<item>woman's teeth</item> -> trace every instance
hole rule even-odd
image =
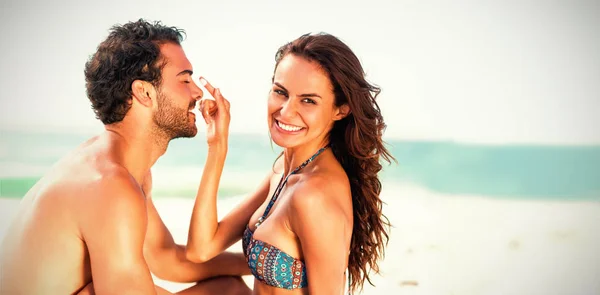
[[[282,123],[278,121],[277,122],[278,126],[284,130],[292,132],[298,131],[303,128],[301,127],[291,125],[287,125]]]

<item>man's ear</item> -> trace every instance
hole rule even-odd
[[[156,96],[156,92],[154,86],[150,83],[146,81],[139,80],[135,80],[131,85],[132,89],[132,93],[133,99],[137,101],[141,104],[147,107],[151,107]]]
[[[343,104],[343,105],[337,108],[337,111],[334,117],[334,119],[335,121],[340,120],[344,118],[351,113],[351,111],[348,105],[349,104]]]

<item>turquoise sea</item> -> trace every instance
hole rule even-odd
[[[487,145],[440,142],[386,140],[388,147],[399,163],[385,164],[381,175],[384,191],[406,184],[419,186],[448,195],[458,194],[481,195],[492,197],[511,198],[577,200],[591,200],[600,201],[600,146]],[[56,161],[89,137],[88,135],[45,132],[0,130],[0,197],[20,198]],[[270,169],[280,150],[275,144],[271,145],[266,135],[232,134],[230,138],[230,146],[219,195],[225,197],[243,194],[251,191]],[[173,140],[164,156],[160,158],[153,169],[155,197],[194,197],[206,155],[206,145],[202,133],[195,138]]]

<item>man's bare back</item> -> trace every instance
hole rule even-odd
[[[103,178],[118,175],[128,177],[123,180],[137,186],[134,179],[123,172],[124,168],[117,163],[110,151],[110,145],[106,136],[101,136],[89,140],[63,159],[29,191],[21,203],[16,217],[3,240],[0,267],[2,271],[0,286],[3,294],[73,294],[81,290],[92,280],[89,255],[84,236],[95,233],[83,233],[81,229],[100,230],[105,220],[91,218],[103,214],[97,211],[104,207],[110,196],[103,198],[96,192],[104,186]],[[141,188],[138,197],[143,198]]]

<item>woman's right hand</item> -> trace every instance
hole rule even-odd
[[[202,115],[207,125],[206,133],[208,148],[227,148],[230,117],[230,104],[228,100],[223,97],[219,89],[214,87],[204,78],[200,76],[200,84],[206,88],[213,97],[214,101],[210,99],[201,99],[199,107]]]

